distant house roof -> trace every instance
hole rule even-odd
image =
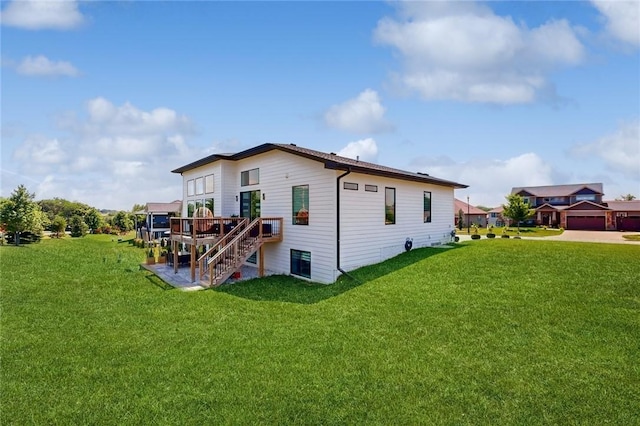
[[[617,211],[640,211],[640,200],[624,201],[619,201],[615,200],[613,201],[607,201],[603,202],[612,210]]]
[[[182,207],[182,203],[179,199],[170,203],[162,203],[150,202],[146,204],[145,213],[176,213],[180,212]]]
[[[483,210],[476,207],[470,205],[465,202],[455,198],[454,205],[454,211],[457,215],[458,210],[463,210],[464,215],[468,213],[471,215],[485,215],[488,213]]]
[[[213,162],[221,160],[235,161],[270,151],[277,150],[306,158],[323,163],[326,169],[341,170],[392,178],[459,188],[467,188],[467,185],[430,176],[427,174],[410,172],[363,161],[356,160],[344,157],[331,153],[326,153],[297,146],[293,144],[284,144],[266,143],[235,154],[214,154],[173,170],[172,173],[182,173]]]
[[[576,193],[586,188],[598,194],[603,194],[603,183],[583,183],[581,184],[557,185],[522,187],[513,187],[511,193],[516,194],[523,191],[537,197],[555,197],[568,196]]]
[[[494,208],[489,211],[489,213],[502,213],[504,211],[504,207],[503,206],[499,206],[499,207]]]

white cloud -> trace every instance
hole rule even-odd
[[[13,153],[13,163],[16,171],[8,171],[18,176],[28,176],[31,182],[40,182],[35,189],[37,198],[59,197],[81,201],[99,208],[129,209],[134,203],[144,203],[150,201],[171,201],[181,197],[182,191],[180,176],[171,174],[170,170],[190,162],[201,154],[190,147],[187,141],[194,133],[194,126],[188,117],[168,108],[157,108],[147,111],[140,109],[129,103],[116,105],[104,98],[95,98],[86,103],[85,117],[79,118],[74,114],[66,114],[58,124],[60,130],[69,133],[63,138],[49,138],[39,135],[28,136]]]
[[[639,0],[627,1],[595,0],[591,0],[592,3],[606,19],[606,27],[609,34],[615,38],[629,44],[636,46],[640,46],[640,4]]]
[[[42,135],[29,135],[14,153],[14,159],[23,162],[27,165],[31,172],[35,171],[41,173],[47,172],[64,163],[69,158],[58,139],[50,139]]]
[[[614,172],[620,173],[625,177],[633,180],[640,181],[640,119],[620,124],[616,132],[602,137],[594,142],[577,145],[571,149],[570,154],[578,158],[583,158],[595,156],[604,162],[608,169]]]
[[[489,7],[467,2],[405,2],[398,5],[398,20],[387,17],[379,21],[373,36],[378,43],[392,46],[400,52],[404,62],[404,71],[394,75],[393,80],[400,90],[416,91],[425,99],[449,100],[508,104],[533,102],[543,90],[549,87],[546,76],[549,71],[559,66],[579,64],[584,56],[584,48],[567,21],[563,20],[550,21],[538,27],[531,29],[515,24],[511,18],[495,15]]]
[[[73,0],[56,0],[52,1],[34,0],[14,0],[9,3],[0,14],[0,20],[3,25],[17,27],[32,30],[48,29],[65,30],[76,28],[83,24],[85,20],[78,8],[78,3]]]
[[[366,139],[350,142],[347,146],[336,153],[341,156],[353,159],[357,159],[368,162],[377,162],[378,148],[375,140],[371,138],[366,138]]]
[[[380,100],[378,93],[371,89],[366,89],[355,98],[346,101],[340,104],[331,106],[324,116],[326,125],[330,127],[354,133],[377,133],[391,130],[392,126],[387,121],[384,117],[385,109]]]
[[[505,202],[505,196],[511,192],[512,187],[519,186],[536,186],[553,184],[554,169],[535,153],[525,153],[518,156],[504,160],[489,160],[476,158],[464,163],[458,163],[447,157],[435,158],[418,158],[412,161],[410,165],[418,170],[440,178],[446,179],[469,185],[469,189],[457,191],[470,196],[470,203],[475,206],[480,204],[491,207],[499,206]]]
[[[64,76],[75,77],[79,75],[78,71],[70,62],[62,61],[52,61],[42,55],[34,57],[28,56],[21,61],[16,67],[16,71],[20,74],[31,76]]]

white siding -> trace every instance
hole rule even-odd
[[[265,267],[272,272],[290,274],[290,249],[311,252],[311,280],[319,282],[330,283],[335,281],[336,258],[335,253],[336,240],[335,227],[335,172],[325,169],[322,163],[279,151],[272,151],[238,161],[235,165],[235,186],[233,200],[241,191],[260,190],[264,198],[261,202],[261,217],[283,217],[283,242],[265,244]],[[292,186],[309,185],[309,225],[293,225],[292,212]],[[240,187],[240,172],[259,167],[259,184]],[[225,179],[229,178],[230,174],[225,174]],[[230,189],[231,185],[224,187]]]
[[[407,238],[413,239],[413,248],[437,245],[450,241],[450,234],[453,229],[453,213],[454,197],[453,188],[359,174],[349,174],[341,181],[358,183],[359,187],[357,191],[344,189],[341,182],[341,267],[347,271],[366,265],[376,263],[394,256],[405,251],[404,245]],[[396,224],[385,225],[385,187],[396,188]],[[431,191],[432,219],[427,223],[423,223],[423,191]],[[365,184],[378,185],[378,192],[365,192]]]

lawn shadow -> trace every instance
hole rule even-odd
[[[293,277],[284,275],[276,275],[223,285],[215,289],[215,291],[247,299],[259,301],[275,301],[302,304],[314,304],[344,293],[361,285],[433,256],[441,254],[449,250],[454,250],[465,246],[457,244],[450,248],[421,248],[404,253],[380,263],[363,267],[350,272],[348,276],[342,275],[334,284],[309,283]]]
[[[163,290],[172,290],[176,288],[172,286],[163,280],[155,274],[149,271],[145,271],[147,272],[145,276],[146,279],[154,285],[158,287]]]

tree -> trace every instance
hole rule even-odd
[[[6,231],[14,234],[14,240],[16,245],[20,245],[20,234],[24,232],[30,232],[38,236],[42,235],[43,227],[46,223],[46,219],[39,207],[33,200],[35,195],[28,192],[27,188],[23,185],[19,185],[12,193],[10,197],[1,204],[0,209],[0,224]]]
[[[511,194],[505,197],[509,203],[507,205],[503,205],[503,216],[504,216],[516,222],[518,231],[519,233],[519,228],[520,222],[525,220],[531,217],[535,212],[535,210],[530,208],[528,203],[525,203],[523,199],[520,195],[516,194]]]
[[[636,196],[632,194],[629,193],[625,195],[622,195],[618,198],[615,200],[620,201],[632,201],[636,199]]]
[[[67,224],[65,218],[59,215],[56,215],[52,221],[50,229],[55,235],[58,238],[64,234]]]
[[[88,231],[88,227],[81,215],[73,215],[70,219],[69,223],[71,230],[71,237],[82,237],[86,235]]]
[[[459,209],[458,214],[458,229],[461,230],[463,229],[464,225],[464,213],[462,209]]]
[[[133,229],[134,225],[131,215],[124,211],[118,211],[113,218],[113,225],[118,228],[121,232],[125,232],[129,231]]]
[[[95,208],[90,208],[84,217],[84,221],[92,232],[95,232],[104,225],[104,220],[101,213]]]

